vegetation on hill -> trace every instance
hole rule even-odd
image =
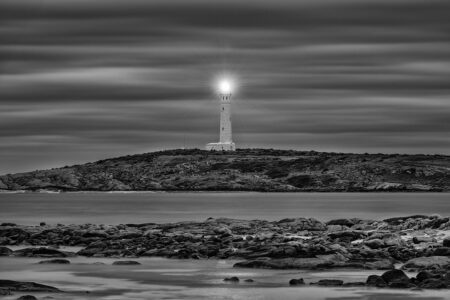
[[[436,155],[363,154],[333,153],[324,153],[312,151],[279,150],[267,149],[239,149],[234,152],[218,152],[193,149],[171,150],[126,156],[67,167],[0,176],[0,190],[43,190],[84,191],[123,191],[134,190],[138,191],[151,190],[178,191],[322,191],[328,192],[345,191],[450,191],[450,156]]]

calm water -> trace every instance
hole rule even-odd
[[[71,300],[89,300],[93,299],[110,300],[186,299],[193,300],[203,299],[232,300],[271,300],[275,299],[292,300],[354,300],[358,299],[375,300],[393,300],[414,299],[443,300],[448,299],[448,291],[417,291],[367,288],[329,288],[305,286],[301,287],[289,287],[288,282],[291,278],[304,278],[306,283],[313,282],[326,278],[338,278],[345,281],[363,281],[371,274],[381,274],[380,271],[356,271],[309,272],[294,270],[274,270],[236,269],[232,268],[234,261],[214,260],[195,261],[191,260],[172,260],[156,258],[144,258],[136,259],[143,265],[131,266],[115,266],[110,264],[116,259],[71,257],[72,265],[43,265],[35,264],[41,259],[35,258],[10,258],[0,257],[0,278],[24,281],[36,281],[60,288],[68,293],[55,295],[43,293],[34,293],[40,300],[49,295],[52,299]],[[242,279],[253,278],[253,283],[241,282],[237,284],[223,282],[224,277],[237,276]],[[14,300],[21,294],[17,293],[1,299]],[[98,262],[103,264],[92,264]]]
[[[144,192],[142,193],[72,193],[50,194],[44,193],[0,194],[0,222],[12,222],[20,224],[34,224],[44,221],[48,223],[99,223],[108,224],[153,222],[157,223],[193,220],[204,220],[209,217],[226,217],[246,219],[258,219],[277,220],[288,217],[314,217],[321,220],[344,217],[354,217],[376,219],[413,214],[438,214],[450,217],[450,193],[244,193],[156,193]]]

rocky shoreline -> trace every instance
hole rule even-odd
[[[184,222],[164,224],[147,223],[143,224],[102,225],[98,224],[68,225],[48,225],[44,223],[34,226],[25,226],[8,223],[0,224],[0,256],[27,257],[38,257],[43,259],[42,264],[55,263],[68,264],[72,256],[126,258],[130,260],[118,264],[130,265],[137,264],[131,258],[154,256],[181,259],[229,259],[240,260],[233,267],[240,268],[296,269],[316,270],[345,269],[376,270],[387,270],[382,276],[372,275],[364,282],[348,283],[338,280],[326,280],[311,284],[322,286],[367,286],[401,288],[450,288],[450,218],[436,215],[430,216],[418,215],[381,220],[339,219],[324,222],[311,218],[295,218],[276,221],[252,220],[241,220],[224,218],[216,219],[210,218],[202,222]],[[64,251],[59,246],[74,246],[82,248],[77,253]],[[292,279],[291,285],[303,285],[303,279]],[[415,276],[407,276],[407,272],[420,272]],[[13,246],[21,245],[21,249],[12,250]]]

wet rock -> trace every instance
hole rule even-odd
[[[433,256],[450,256],[450,247],[438,247],[437,249],[436,247],[432,253]]]
[[[246,282],[251,283],[255,281],[252,279],[245,279],[244,282]]]
[[[12,290],[10,291],[29,292],[59,292],[60,290],[54,287],[49,286],[32,282],[24,282],[9,280],[0,280],[0,288],[7,289]]]
[[[416,286],[409,281],[410,280],[400,279],[402,280],[397,280],[389,283],[388,286],[391,288],[409,288],[414,287]]]
[[[40,224],[38,225],[42,226],[46,226],[46,223],[44,222],[40,222]]]
[[[8,256],[12,255],[13,251],[10,249],[6,247],[0,246],[0,256]]]
[[[443,242],[443,246],[446,247],[450,247],[450,237],[448,237],[444,239]]]
[[[335,220],[331,220],[325,224],[330,225],[338,225],[350,227],[356,224],[355,223],[355,222],[349,219],[333,219]]]
[[[64,257],[73,256],[73,253],[60,251],[60,250],[53,249],[49,248],[42,247],[38,248],[27,248],[19,250],[14,251],[13,254],[14,256],[29,257]]]
[[[26,240],[30,237],[30,234],[24,230],[20,228],[14,227],[8,227],[6,228],[0,229],[0,237],[4,237],[14,241],[16,243],[20,243]]]
[[[16,299],[19,300],[36,300],[38,299],[34,296],[30,295],[24,295]]]
[[[402,270],[394,269],[395,270],[390,270],[382,274],[381,277],[389,286],[392,282],[408,281],[409,283],[409,278]]]
[[[436,279],[430,278],[420,282],[421,283],[417,286],[424,289],[441,289],[448,288],[450,285],[450,283],[445,281],[441,279]]]
[[[427,243],[435,242],[435,239],[431,237],[413,237],[413,242],[414,244]]]
[[[1,223],[0,226],[6,226],[13,227],[18,226],[14,223],[4,222],[6,223]]]
[[[433,276],[430,272],[426,271],[423,271],[419,272],[416,276],[416,278],[417,282],[421,282],[428,279],[432,278]]]
[[[292,279],[289,281],[289,285],[304,285],[305,283],[303,278],[298,278],[300,279]]]
[[[364,282],[347,282],[342,285],[345,287],[355,287],[364,286],[367,284]]]
[[[428,257],[420,257],[412,259],[408,261],[403,265],[402,269],[440,269],[450,267],[450,257],[442,256],[432,256]]]
[[[140,265],[142,264],[136,261],[115,261],[111,264],[116,265]]]
[[[319,280],[316,284],[320,286],[341,286],[343,285],[343,281],[342,280],[328,279],[322,279],[324,280]]]
[[[378,275],[371,275],[367,278],[366,283],[368,286],[381,287],[386,287],[387,285],[386,281],[380,276]]]
[[[37,263],[39,264],[70,264],[70,261],[66,259],[52,259],[50,260],[44,260]]]
[[[233,276],[233,277],[226,278],[222,281],[229,282],[238,282],[240,281],[238,277]]]
[[[11,295],[11,291],[9,289],[5,288],[0,288],[0,296],[4,296]]]

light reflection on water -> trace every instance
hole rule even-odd
[[[72,265],[45,265],[35,264],[41,259],[33,258],[22,258],[0,257],[0,278],[23,281],[32,281],[50,285],[69,292],[60,294],[33,293],[41,299],[48,295],[56,299],[67,300],[65,299],[86,300],[99,299],[103,300],[192,299],[242,300],[246,299],[263,300],[275,299],[348,300],[364,299],[369,300],[429,299],[438,300],[446,299],[448,291],[421,291],[357,288],[321,288],[313,286],[295,287],[288,287],[288,279],[303,277],[307,283],[325,278],[338,278],[347,281],[361,281],[371,274],[379,274],[379,271],[357,271],[347,270],[327,272],[310,272],[295,270],[232,269],[233,261],[204,260],[206,261],[156,259],[148,258],[136,259],[143,265],[123,266],[110,265],[115,259],[102,258],[103,265],[93,265],[98,259],[78,257],[71,259]],[[222,282],[224,277],[237,276],[243,279],[238,284]],[[2,298],[8,300],[17,299],[20,293]],[[253,278],[254,283],[242,282],[248,278]]]

